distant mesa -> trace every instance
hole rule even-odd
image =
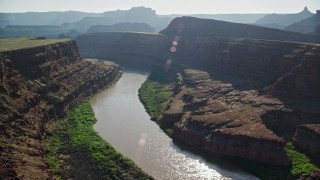
[[[255,22],[255,24],[260,25],[266,27],[274,28],[283,29],[287,26],[300,21],[309,17],[313,16],[314,14],[309,11],[307,7],[305,7],[304,10],[298,13],[294,14],[271,14],[267,15],[260,19]],[[274,25],[276,24],[277,26]]]
[[[134,7],[127,10],[122,10],[110,11],[102,13],[90,13],[73,11],[59,12],[38,12],[16,13],[0,13],[0,37],[39,36],[45,36],[49,38],[57,38],[61,33],[74,38],[73,34],[80,34],[91,31],[96,31],[89,28],[93,26],[100,26],[108,25],[108,29],[102,31],[129,31],[134,32],[138,31],[147,32],[159,32],[168,26],[168,25],[174,18],[184,16],[180,14],[158,15],[152,8],[142,7]],[[193,14],[187,15],[194,17],[220,20],[224,21],[240,23],[247,23],[251,24],[270,16],[265,14]],[[154,31],[148,28],[135,30],[135,28],[131,27],[127,29],[125,28],[121,28],[117,25],[115,27],[111,27],[111,25],[120,24],[121,23],[145,23],[152,27]],[[265,24],[260,24],[258,25],[279,29],[283,29],[288,25],[285,24],[274,21],[270,21]],[[304,12],[298,13],[308,17],[314,15],[305,8]],[[294,21],[295,22],[305,18],[299,18],[293,17]],[[68,32],[75,29],[78,33]],[[287,18],[282,21],[287,22]],[[38,28],[42,28],[41,32]],[[280,18],[276,17],[277,21]],[[291,22],[287,24],[292,24]]]
[[[62,26],[67,27],[74,29],[75,29],[81,32],[85,32],[88,31],[91,26],[100,25],[111,25],[121,23],[145,23],[150,25],[151,26],[158,32],[162,29],[166,27],[172,19],[173,18],[167,17],[159,17],[153,9],[144,7],[135,7],[128,10],[123,10],[111,11],[103,13],[103,15],[99,17],[86,17],[76,22],[63,24]]]
[[[153,18],[157,18],[156,11],[150,8],[145,7],[141,6],[142,7],[132,7],[131,9],[127,10],[122,10],[112,11],[104,12],[103,15],[105,17],[110,17],[108,18],[114,17],[112,18],[117,18],[122,17],[120,18],[126,17],[130,22],[130,19],[133,20],[133,18],[137,18],[139,15],[142,19]]]
[[[318,9],[316,13],[316,14],[312,16],[295,23],[286,27],[285,30],[297,32],[306,33],[314,33],[312,32],[319,34],[319,29],[317,29],[317,27],[320,23],[320,12]]]
[[[33,37],[38,36],[45,36],[51,38],[55,38],[62,34],[72,37],[74,33],[68,31],[74,30],[81,34],[86,32],[91,26],[102,25],[112,25],[122,23],[146,23],[154,29],[146,28],[145,32],[158,32],[166,27],[173,18],[171,17],[166,17],[157,15],[154,9],[143,7],[134,7],[128,10],[120,10],[101,13],[89,13],[72,11],[62,12],[39,12],[17,13],[0,13],[0,37],[14,37],[29,36]],[[131,31],[136,31],[134,27]]]
[[[44,36],[50,38],[56,38],[62,34],[72,37],[88,32],[105,32],[116,31],[139,32],[159,32],[167,27],[170,22],[176,17],[182,16],[181,14],[161,15],[156,14],[156,11],[150,8],[144,7],[134,7],[128,10],[122,10],[110,11],[102,13],[89,13],[73,11],[61,12],[39,12],[17,13],[0,13],[0,37],[13,37],[30,36],[28,37]],[[187,15],[194,17],[220,20],[239,23],[254,23],[257,25],[277,29],[285,29],[291,31],[313,33],[318,33],[316,27],[317,23],[312,24],[305,22],[307,25],[300,24],[300,21],[314,16],[306,6],[300,13],[292,14],[238,14],[195,14]],[[251,38],[273,39],[271,34],[266,34],[268,37],[252,35],[254,36]],[[260,32],[256,27],[251,26],[249,29],[254,30],[255,33]],[[228,30],[230,29],[223,30],[219,27],[217,28],[223,31],[235,31],[234,29]],[[141,23],[142,26],[140,27],[135,23]],[[275,31],[275,32],[267,31],[271,33],[280,33]],[[244,33],[242,29],[241,30],[240,34]],[[147,24],[147,26],[143,25],[142,24],[143,23]],[[230,36],[234,38],[239,36]],[[123,23],[131,23],[126,25]]]

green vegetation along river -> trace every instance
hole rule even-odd
[[[93,125],[96,121],[93,111],[88,100],[87,100],[70,111],[66,117],[58,121],[54,121],[47,127],[53,132],[50,137],[46,140],[46,158],[49,162],[54,179],[70,179],[68,178],[77,179],[153,179],[146,174],[130,160],[119,153],[97,134],[97,132],[93,129]]]

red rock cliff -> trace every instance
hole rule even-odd
[[[169,106],[164,113],[162,120],[175,122],[172,137],[209,153],[218,156],[222,155],[234,157],[238,157],[267,164],[282,166],[290,165],[290,161],[285,151],[285,144],[284,140],[275,134],[264,125],[261,119],[261,115],[271,110],[283,108],[283,104],[276,99],[266,97],[253,90],[249,91],[243,91],[235,90],[231,84],[227,84],[211,80],[207,72],[189,69],[184,71],[179,83],[179,89],[171,100]]]
[[[46,132],[45,123],[50,120],[56,119],[65,115],[67,111],[78,104],[87,97],[95,93],[107,85],[111,84],[119,74],[119,67],[115,66],[106,65],[102,62],[91,62],[83,60],[79,55],[77,46],[75,41],[69,41],[31,48],[2,52],[0,54],[0,117],[0,174],[6,179],[14,178],[29,179],[45,179],[50,178],[49,168],[44,156],[44,145],[43,139]]]

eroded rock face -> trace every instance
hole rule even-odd
[[[290,70],[291,72],[286,74],[278,79],[275,83],[270,86],[266,88],[270,91],[271,94],[288,98],[300,96],[304,99],[316,98],[320,98],[320,83],[319,85],[320,79],[320,62],[319,58],[320,50],[318,49],[313,52],[311,51],[306,53],[301,57],[302,61]]]
[[[315,63],[305,59],[306,54],[313,54],[315,59],[319,59],[320,55],[320,45],[273,41],[250,39],[222,38],[204,37],[168,36],[161,35],[134,33],[97,33],[79,36],[77,39],[81,53],[84,57],[88,57],[118,60],[126,61],[127,64],[139,64],[144,67],[147,64],[165,64],[169,58],[172,62],[171,67],[182,69],[189,68],[200,69],[204,69],[210,73],[215,75],[215,79],[226,81],[231,83],[238,88],[263,88],[271,84],[280,77],[291,71],[295,67],[303,63],[311,65],[315,69],[319,68]],[[173,53],[169,50],[175,40],[177,42],[176,51]],[[305,66],[305,70],[309,69]]]
[[[294,137],[294,145],[300,149],[307,154],[308,154],[313,157],[316,161],[320,162],[320,124],[304,124],[306,125],[302,125],[298,126]]]
[[[107,65],[102,62],[91,62],[83,60],[79,55],[75,40],[38,47],[5,52],[0,53],[0,115],[0,174],[6,179],[12,178],[33,179],[43,179],[50,178],[51,174],[47,163],[44,156],[44,137],[46,133],[45,123],[51,120],[59,118],[66,114],[68,110],[74,107],[87,97],[95,93],[104,87],[111,84],[116,79],[119,74],[119,66]]]
[[[224,155],[234,157],[238,157],[268,164],[284,166],[290,165],[290,161],[285,152],[285,143],[283,139],[279,137],[266,127],[261,120],[261,116],[267,112],[276,109],[280,110],[285,106],[277,99],[264,96],[257,91],[253,90],[249,91],[241,91],[234,89],[232,85],[212,80],[208,73],[202,71],[187,69],[182,74],[177,83],[179,87],[175,95],[171,100],[169,106],[164,113],[162,120],[168,121],[167,117],[171,117],[170,121],[176,122],[174,126],[173,138],[179,140],[208,152],[214,155]]]

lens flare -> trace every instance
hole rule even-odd
[[[145,145],[147,137],[147,134],[143,133],[142,133],[139,140],[139,143],[138,143],[140,147],[146,146]]]
[[[179,45],[178,44],[178,42],[177,41],[173,41],[172,45],[175,46]]]
[[[177,49],[175,48],[177,47],[172,46],[170,49],[171,52],[174,53],[175,53]]]
[[[172,64],[172,60],[171,59],[167,59],[166,64],[167,66],[168,64],[168,66]]]

